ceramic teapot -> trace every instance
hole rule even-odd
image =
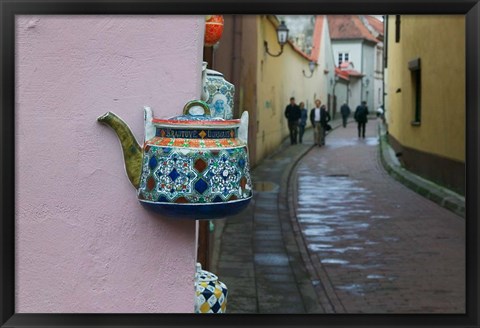
[[[128,125],[113,113],[109,112],[101,116],[97,120],[111,127],[116,133],[122,146],[127,174],[131,183],[137,190],[137,197],[141,204],[149,209],[170,217],[193,219],[214,219],[236,214],[247,206],[252,196],[252,185],[250,176],[247,144],[248,126],[248,112],[244,112],[241,119],[226,120],[211,117],[209,106],[204,101],[194,100],[185,105],[182,115],[166,119],[153,118],[153,113],[149,107],[145,107],[145,140],[142,148],[136,141]]]
[[[196,297],[195,304],[195,313],[226,313],[228,291],[227,287],[223,282],[219,281],[217,276],[213,273],[202,269],[200,263],[196,263],[195,284]]]
[[[207,69],[207,62],[203,62],[202,67],[202,94],[201,99],[205,101],[209,106],[212,117],[217,117],[227,119],[233,119],[234,99],[235,88],[233,84],[229,82],[224,78],[223,74],[215,70]]]

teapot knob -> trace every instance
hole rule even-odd
[[[198,116],[207,115],[211,115],[210,109],[207,103],[201,100],[193,100],[186,103],[183,109],[183,114],[186,115]]]

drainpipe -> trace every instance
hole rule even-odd
[[[386,94],[385,85],[385,68],[387,67],[388,53],[388,15],[384,15],[383,17],[384,25],[384,33],[383,48],[384,46],[382,69],[382,102],[384,113],[384,118],[385,118],[386,109],[385,98]],[[385,126],[388,132],[388,127],[386,119],[384,119],[385,125]]]
[[[240,61],[241,57],[242,39],[242,30],[241,26],[243,22],[242,23],[242,18],[237,15],[233,15],[233,33],[232,37],[233,41],[232,48],[231,74],[231,80],[233,84],[240,87]],[[234,106],[234,115],[239,118],[241,109],[239,108],[240,102],[240,89],[235,91]]]

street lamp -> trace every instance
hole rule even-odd
[[[366,78],[366,80],[364,82],[365,87],[368,87],[370,81],[369,78]]]
[[[277,38],[277,42],[279,43],[280,47],[280,52],[277,54],[271,54],[268,49],[268,42],[264,40],[264,44],[265,50],[269,55],[273,57],[277,57],[281,55],[283,52],[283,48],[286,43],[287,43],[289,30],[286,26],[284,21],[281,21],[281,24],[276,28]]]
[[[314,61],[310,61],[309,64],[309,69],[311,74],[308,77],[305,73],[305,70],[302,70],[303,74],[306,78],[311,78],[313,75],[313,73],[315,69],[316,63]]]

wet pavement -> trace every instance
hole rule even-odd
[[[255,187],[254,201],[244,213],[216,224],[216,234],[220,240],[217,259],[212,269],[229,288],[227,313],[464,313],[465,306],[465,220],[414,192],[392,178],[385,170],[380,161],[376,119],[367,124],[366,139],[357,138],[354,124],[349,124],[347,128],[338,127],[328,135],[324,147],[313,147],[311,131],[307,131],[304,144],[291,146],[284,143],[277,153],[267,159],[252,171]]]

